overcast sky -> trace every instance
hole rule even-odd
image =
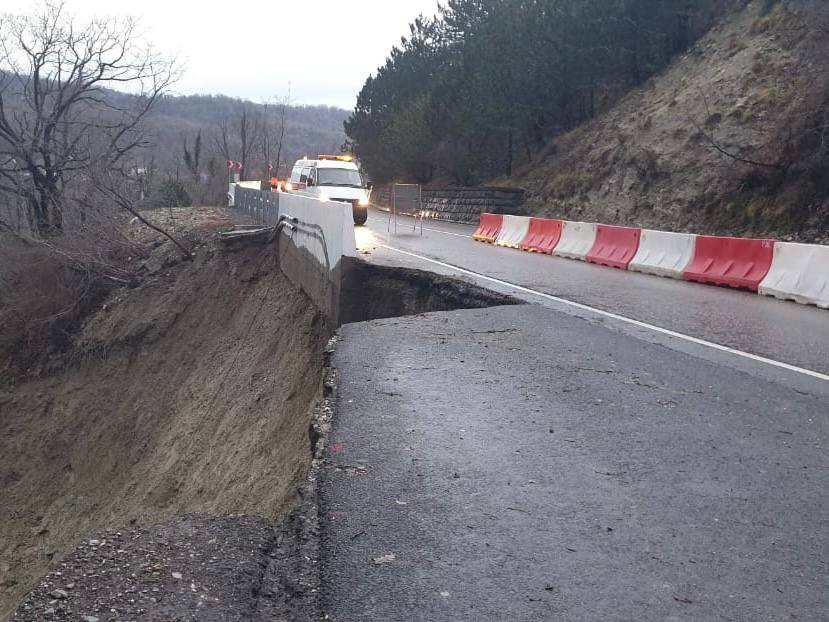
[[[160,50],[179,56],[184,62],[186,71],[174,90],[182,94],[211,93],[251,99],[257,101],[285,95],[290,85],[292,99],[298,104],[326,104],[351,109],[366,78],[382,64],[391,48],[408,30],[408,24],[420,13],[431,15],[436,12],[437,0],[259,0],[217,2],[182,0],[65,0],[68,11],[83,18],[92,15],[131,15],[139,18],[146,35]],[[0,0],[0,11],[31,12],[34,0]]]

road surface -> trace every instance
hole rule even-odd
[[[333,362],[340,372],[336,413],[320,478],[322,595],[324,610],[334,621],[567,620],[826,620],[829,609],[829,457],[829,382],[824,379],[829,313],[746,294],[495,248],[466,240],[470,228],[429,224],[423,235],[386,237],[384,217],[373,212],[369,228],[360,231],[358,245],[369,261],[451,273],[520,295],[535,304],[397,318],[345,326]]]
[[[532,302],[566,310],[562,305],[436,264],[401,252],[406,252],[520,286],[742,351],[829,375],[829,313],[825,310],[759,296],[753,293],[617,270],[584,262],[496,247],[470,239],[475,227],[426,221],[422,235],[412,232],[412,219],[400,217],[396,236],[388,233],[388,214],[372,209],[367,227],[356,229],[358,248],[367,260],[390,265],[405,265],[470,278],[491,289],[511,292]]]

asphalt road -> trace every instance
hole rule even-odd
[[[447,273],[451,270],[391,250],[383,246],[414,253],[488,276],[694,337],[829,375],[829,311],[759,296],[752,293],[617,270],[577,261],[497,247],[472,241],[474,227],[426,221],[422,235],[412,232],[411,219],[400,217],[396,236],[388,233],[388,214],[372,209],[367,227],[356,229],[358,246],[367,260],[390,265],[403,265]],[[543,299],[512,291],[519,296],[539,304],[551,304]],[[499,287],[491,282],[481,281],[483,286],[509,292],[511,288]]]
[[[333,364],[341,371],[337,410],[326,463],[320,475],[323,607],[333,621],[688,620],[826,620],[829,610],[829,478],[827,397],[790,388],[784,373],[775,381],[707,361],[536,304],[393,319],[344,326]]]
[[[452,273],[538,304],[427,314],[344,326],[333,362],[339,371],[336,414],[320,479],[322,606],[338,622],[501,620],[829,620],[829,382],[816,372],[828,372],[829,312],[736,292],[496,248],[470,241],[468,227],[426,224],[424,234],[386,234],[386,216],[375,212],[358,235],[358,246],[367,261]]]

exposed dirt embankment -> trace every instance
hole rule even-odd
[[[756,1],[735,3],[736,8],[671,67],[631,93],[605,114],[554,141],[540,157],[509,182],[526,188],[532,212],[551,217],[709,234],[769,236],[813,242],[829,243],[829,8],[824,1]]]
[[[134,271],[135,286],[112,290],[99,307],[62,328],[60,343],[38,340],[34,349],[17,339],[0,341],[0,355],[9,359],[0,380],[0,617],[5,620],[18,607],[15,620],[142,619],[312,619],[316,612],[315,557],[316,503],[311,464],[322,448],[335,382],[325,368],[331,332],[322,314],[280,271],[277,245],[266,235],[228,248],[215,240],[215,229],[227,226],[234,213],[199,209],[154,213],[153,218],[166,226],[195,230],[195,260],[182,263],[169,242],[149,240],[151,251]],[[349,321],[515,303],[513,299],[459,281],[421,271],[384,268],[353,261],[343,288],[342,315]]]
[[[48,376],[0,386],[0,619],[5,619],[42,574],[94,529],[146,524],[185,513],[252,514],[271,520],[281,518],[291,506],[311,461],[309,430],[312,404],[320,392],[324,349],[329,333],[320,313],[279,272],[272,248],[256,247],[229,254],[210,244],[197,248],[195,261],[169,266],[160,260],[138,288],[118,290],[84,325],[63,360],[63,366]]]

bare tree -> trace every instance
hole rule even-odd
[[[88,194],[79,190],[94,178],[105,184],[110,172],[131,174],[130,157],[148,143],[143,121],[178,75],[175,63],[156,54],[139,38],[134,20],[105,18],[80,23],[67,12],[64,4],[47,3],[34,15],[3,15],[0,19],[0,191],[23,197],[34,233],[44,238],[63,233],[68,215],[83,223],[92,204]],[[70,200],[73,195],[86,197],[81,203]],[[91,184],[91,190],[100,189],[99,184]]]
[[[215,138],[216,147],[225,159],[239,162],[242,166],[242,180],[248,173],[248,168],[258,143],[261,133],[262,123],[261,114],[251,106],[249,102],[242,101],[238,103],[237,110],[230,116],[225,116],[220,123]]]
[[[262,117],[261,152],[266,168],[273,163],[273,175],[279,176],[285,135],[287,112],[291,104],[290,89],[288,94],[278,99],[272,104],[265,104]]]
[[[200,173],[201,155],[201,131],[199,131],[196,136],[192,152],[188,147],[187,137],[185,137],[183,141],[183,157],[185,165],[195,181],[198,182]]]

